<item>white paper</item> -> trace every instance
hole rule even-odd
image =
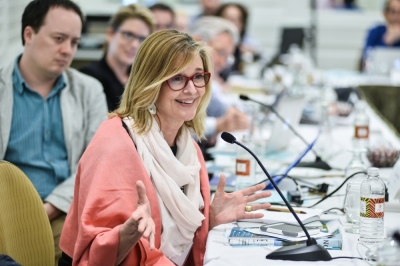
[[[281,222],[298,225],[297,221],[291,212],[267,211],[269,210],[258,210],[253,212],[258,213],[263,213],[264,217],[257,219],[247,219],[239,220],[242,222],[258,222],[267,224],[271,224]],[[295,208],[293,209],[303,211],[307,214],[301,214],[297,213],[297,215],[300,219],[303,222],[315,216],[316,216],[314,220],[312,221],[318,220],[323,211],[322,209],[300,208]]]
[[[281,239],[292,241],[301,241],[309,239],[306,236],[302,237],[294,237],[278,234],[262,231],[258,228],[250,228],[248,229],[244,229],[247,231],[256,234],[269,236]],[[314,238],[318,238],[326,236],[331,235],[331,233],[322,233],[321,231],[321,233],[313,235],[312,237]]]
[[[392,170],[392,173],[389,179],[388,185],[389,201],[395,201],[396,195],[397,195],[397,199],[396,200],[398,203],[399,199],[399,195],[396,194],[398,194],[400,191],[400,161],[399,159]]]

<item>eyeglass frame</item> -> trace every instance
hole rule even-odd
[[[192,82],[194,86],[194,87],[198,88],[202,88],[206,86],[209,82],[211,78],[211,73],[209,72],[200,72],[196,73],[190,77],[182,75],[177,75],[170,78],[166,80],[166,82],[169,88],[174,91],[180,91],[184,89],[187,85],[189,81],[193,81]],[[183,87],[182,88],[177,90],[173,89],[169,83],[169,82],[172,78],[176,78],[177,77],[182,77],[186,78],[186,81]],[[200,74],[204,74],[208,75],[208,79],[203,86],[197,86],[193,80],[194,77]]]
[[[125,40],[129,42],[133,42],[134,40],[138,40],[139,42],[140,43],[141,43],[148,37],[140,36],[130,31],[124,30],[120,30],[119,28],[117,32],[121,34]],[[129,34],[129,38],[128,36]]]

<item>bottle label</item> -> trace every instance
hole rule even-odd
[[[383,198],[369,198],[361,197],[360,210],[360,217],[369,218],[383,218],[384,216],[384,205],[385,199]]]
[[[250,160],[246,159],[237,159],[236,162],[236,175],[243,176],[249,176],[250,174]]]
[[[365,126],[355,126],[355,138],[360,139],[367,139],[369,136],[369,126],[367,125],[363,125]]]

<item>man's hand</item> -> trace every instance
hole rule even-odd
[[[63,212],[52,205],[51,203],[45,202],[44,204],[44,208],[47,214],[50,221],[54,220],[55,219],[60,216]]]
[[[229,108],[224,116],[217,119],[216,131],[219,133],[225,131],[229,132],[237,130],[243,130],[248,128],[250,124],[249,117],[248,119],[247,115],[236,108],[234,107],[230,107],[232,108]]]

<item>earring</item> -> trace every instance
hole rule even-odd
[[[149,111],[151,115],[155,115],[157,110],[155,105],[153,102],[148,108]]]

